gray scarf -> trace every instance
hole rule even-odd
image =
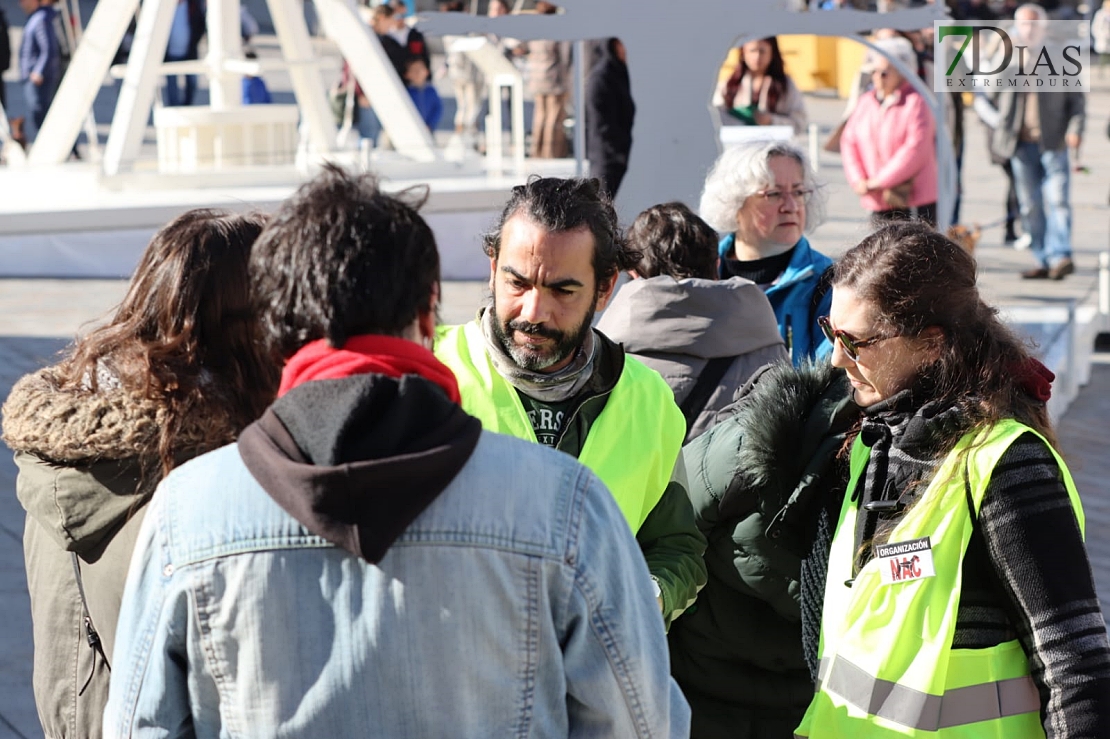
[[[864,409],[859,438],[870,450],[862,484],[852,494],[861,496],[857,518],[855,551],[862,555],[854,574],[872,557],[873,545],[863,549],[864,542],[880,539],[880,518],[891,524],[900,520],[903,510],[909,507],[920,497],[946,457],[947,453],[961,435],[966,419],[963,407],[946,400],[934,400],[918,406],[912,390],[905,390],[886,400]],[[897,501],[897,506],[888,514],[869,512],[863,506],[875,501]],[[884,533],[889,535],[890,524]]]
[[[591,378],[599,342],[595,341],[594,330],[588,332],[585,342],[578,350],[572,363],[556,373],[548,374],[530,371],[519,367],[497,339],[493,324],[496,316],[492,306],[486,308],[479,319],[485,341],[487,352],[497,372],[519,391],[536,400],[545,403],[560,403],[577,395]]]

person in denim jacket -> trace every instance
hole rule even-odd
[[[686,737],[690,709],[670,676],[664,633],[647,567],[617,505],[596,476],[568,455],[487,431],[460,407],[457,380],[430,352],[439,290],[439,260],[432,231],[412,206],[379,192],[372,180],[329,166],[279,208],[251,258],[251,283],[270,353],[285,362],[277,401],[238,440],[175,470],[157,489],[140,533],[123,599],[105,725],[105,736],[499,737],[504,736]]]

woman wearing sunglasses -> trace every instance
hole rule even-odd
[[[928,736],[989,738],[1110,736],[1110,647],[1083,540],[1083,511],[1072,479],[1059,453],[1046,407],[1052,376],[979,297],[973,259],[956,244],[920,224],[895,224],[881,229],[848,252],[834,269],[832,310],[819,324],[834,346],[831,364],[844,370],[864,417],[849,453],[850,478],[829,548],[818,655],[820,668],[816,694],[796,735],[810,737]]]
[[[911,42],[904,38],[896,37],[877,40],[876,45],[885,55],[872,52],[865,67],[871,74],[872,89],[860,97],[858,103],[846,123],[840,141],[840,151],[847,181],[860,197],[861,206],[872,214],[872,220],[878,225],[895,220],[909,220],[913,216],[935,225],[938,178],[934,119],[926,102],[887,57],[897,58],[908,70],[917,70],[917,57]]]
[[[745,143],[725,150],[708,174],[699,206],[700,216],[723,237],[718,245],[720,278],[742,277],[760,285],[773,308],[782,337],[795,365],[807,358],[827,355],[829,347],[816,323],[816,318],[828,312],[830,297],[827,287],[833,261],[811,247],[804,234],[821,224],[824,205],[803,151],[790,142],[765,140]]]

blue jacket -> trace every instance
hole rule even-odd
[[[268,104],[272,103],[272,97],[263,79],[257,76],[244,76],[241,81],[242,105],[261,104]]]
[[[829,313],[832,296],[832,289],[826,289],[815,305],[813,301],[822,274],[834,264],[833,260],[811,248],[807,239],[803,236],[795,246],[792,258],[786,269],[775,282],[765,289],[765,293],[773,308],[780,332],[795,365],[800,365],[803,359],[810,357],[822,358],[830,354],[832,348],[817,323],[816,319]],[[736,235],[728,234],[719,242],[719,257],[722,263],[733,250]]]
[[[34,11],[25,23],[19,55],[21,80],[29,80],[31,73],[37,73],[50,82],[57,82],[60,75],[61,56],[57,38],[54,31],[53,16],[57,11],[49,7],[40,7]]]
[[[689,731],[689,708],[671,677],[663,624],[643,557],[613,498],[597,478],[567,454],[483,430],[471,456],[451,481],[374,565],[312,534],[275,501],[250,474],[236,445],[226,446],[179,467],[159,485],[143,522],[123,596],[105,724],[105,737],[189,736],[328,737],[686,737]]]
[[[435,131],[442,116],[443,108],[441,99],[432,83],[428,83],[420,88],[409,85],[405,85],[419,114],[431,131]]]

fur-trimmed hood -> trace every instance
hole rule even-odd
[[[19,473],[16,492],[27,513],[41,524],[64,549],[82,552],[96,546],[147,501],[162,474],[158,452],[159,432],[170,421],[165,405],[120,388],[118,384],[100,382],[97,391],[60,387],[53,368],[46,368],[19,379],[2,407],[2,440],[14,451]],[[181,461],[234,441],[237,434],[222,408],[209,413],[199,410],[187,413],[174,450],[174,457]]]
[[[807,363],[799,367],[784,365],[773,366],[760,377],[746,397],[737,404],[735,422],[743,428],[744,439],[736,454],[733,467],[733,479],[721,502],[723,513],[747,508],[752,503],[743,500],[744,492],[762,491],[780,505],[786,505],[806,481],[806,473],[812,465],[819,448],[832,437],[840,445],[843,435],[859,415],[858,408],[850,401],[851,392],[844,372],[833,367],[827,362]]]
[[[721,520],[736,520],[757,511],[765,519],[766,531],[781,546],[800,552],[805,518],[815,497],[827,482],[823,480],[836,453],[859,415],[844,373],[825,362],[807,362],[798,368],[785,363],[771,365],[753,377],[738,401],[719,413],[716,427],[684,448],[684,459],[692,488],[713,501]]]
[[[106,460],[157,459],[160,430],[169,422],[169,412],[162,403],[102,382],[96,391],[60,387],[51,367],[25,376],[17,382],[3,406],[3,441],[15,451],[29,453],[57,463],[83,463]],[[191,456],[234,441],[237,433],[223,414],[191,413],[185,419],[186,423],[178,435],[176,456]]]

